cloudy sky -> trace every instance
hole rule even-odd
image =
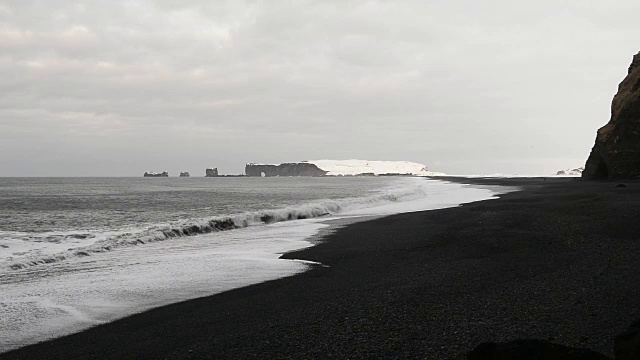
[[[280,162],[327,158],[332,159],[407,160],[426,164],[433,170],[455,174],[486,173],[547,173],[584,164],[599,128],[609,120],[610,102],[634,54],[640,50],[639,2],[635,0],[516,1],[510,0],[305,1],[175,0],[123,1],[4,0],[0,7],[0,176],[140,176],[145,170],[190,171],[192,175],[203,175],[206,167],[216,166],[225,174],[242,173],[246,162]]]

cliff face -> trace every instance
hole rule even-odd
[[[245,172],[246,176],[259,177],[263,174],[267,177],[280,176],[325,176],[327,172],[317,167],[316,165],[307,163],[285,163],[278,165],[250,164],[245,165]]]
[[[582,177],[589,179],[614,179],[631,178],[640,176],[640,52],[634,58],[628,70],[628,75],[619,85],[617,94],[613,98],[611,109],[611,118],[608,124],[598,130],[595,144],[586,163]]]

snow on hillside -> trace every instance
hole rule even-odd
[[[368,173],[372,173],[376,175],[383,174],[407,174],[421,176],[441,176],[445,175],[444,173],[432,172],[427,169],[426,165],[412,162],[402,161],[379,161],[357,160],[354,159],[350,160],[310,160],[305,162],[314,164],[323,170],[328,171],[327,175],[354,175]]]

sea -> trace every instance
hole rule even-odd
[[[283,253],[311,246],[325,235],[346,224],[399,213],[453,207],[468,202],[490,199],[509,190],[474,186],[416,177],[284,177],[262,178],[238,177],[192,178],[0,178],[0,352],[76,332],[159,306],[209,295],[265,281],[293,275],[323,264],[278,259]]]

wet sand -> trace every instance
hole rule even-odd
[[[640,315],[640,181],[626,182],[627,187],[615,187],[619,182],[592,182],[539,178],[531,179],[450,179],[480,185],[522,186],[523,191],[502,195],[499,199],[466,204],[456,208],[396,215],[342,227],[313,248],[286,254],[286,258],[310,260],[324,264],[305,273],[202,298],[158,308],[65,337],[0,354],[0,359],[73,359],[104,358],[319,359],[439,359],[460,358],[483,341],[507,341],[519,338],[549,339],[558,344],[586,348],[612,355],[614,337]]]

